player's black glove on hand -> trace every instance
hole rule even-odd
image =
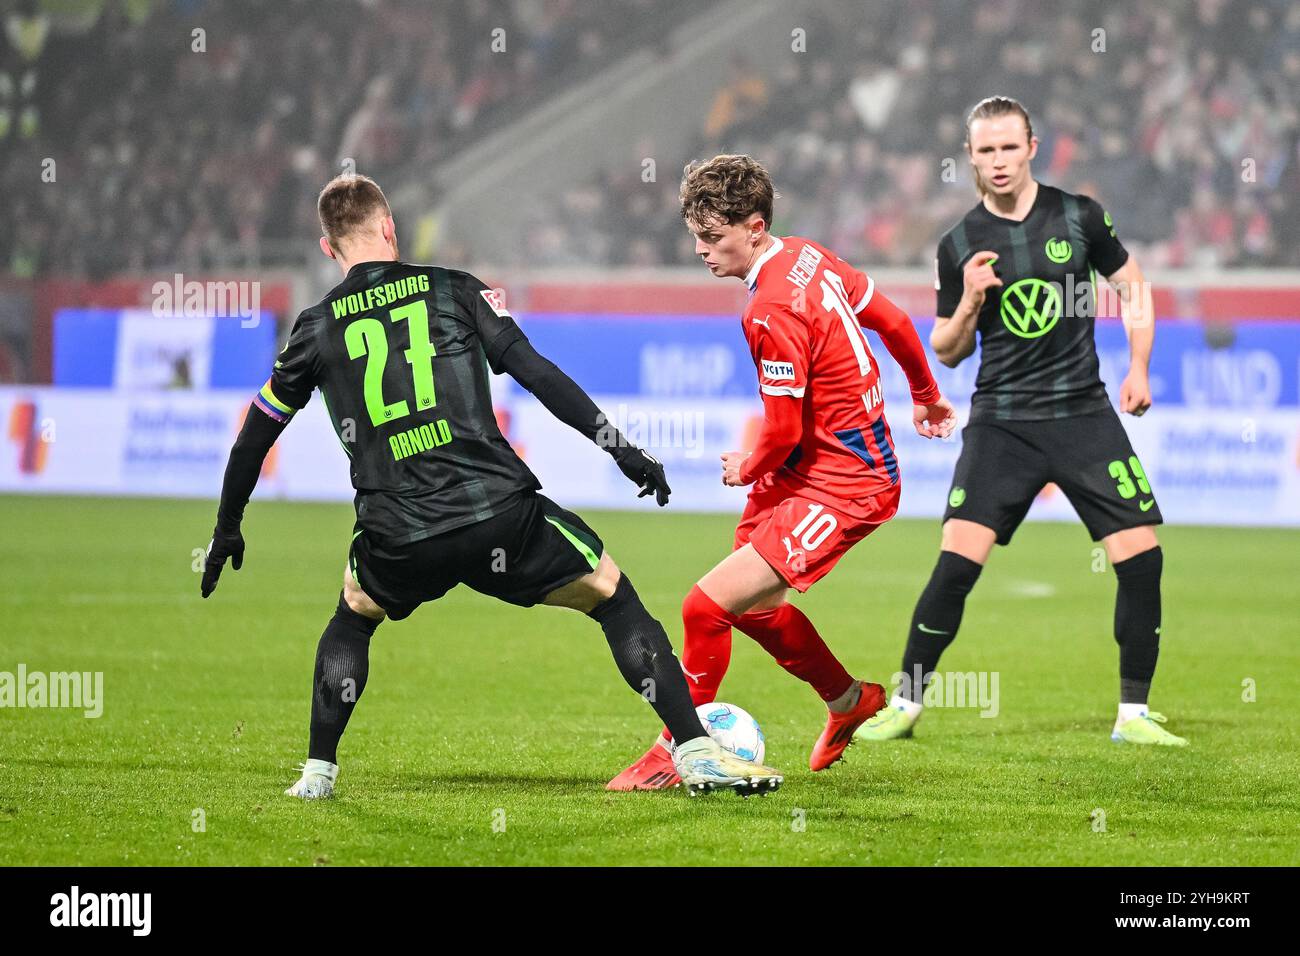
[[[224,564],[229,557],[233,568],[236,572],[241,568],[245,545],[237,525],[233,531],[216,528],[207,551],[201,583],[201,595],[206,599],[215,589]]]
[[[635,445],[626,444],[618,446],[611,450],[611,454],[622,473],[641,488],[638,498],[654,494],[658,505],[663,508],[668,502],[671,490],[667,482],[663,465],[655,458]]]

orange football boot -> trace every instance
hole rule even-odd
[[[862,724],[877,713],[886,703],[884,689],[881,685],[860,680],[859,685],[861,689],[859,701],[852,710],[844,713],[830,712],[826,727],[817,741],[810,756],[809,766],[814,772],[825,769],[841,758],[845,749],[852,740],[854,731]]]

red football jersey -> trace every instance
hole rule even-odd
[[[921,345],[907,316],[878,291],[869,277],[813,241],[797,237],[773,238],[773,244],[756,262],[745,279],[751,293],[742,321],[768,411],[768,426],[774,419],[773,397],[802,398],[801,435],[783,464],[776,462],[774,480],[803,486],[813,495],[829,496],[828,500],[855,501],[897,486],[900,473],[884,411],[879,367],[862,326],[879,331],[887,347],[907,373],[914,401],[928,405],[940,396]]]

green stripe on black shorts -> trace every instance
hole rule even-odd
[[[366,531],[354,536],[349,558],[354,577],[364,592],[395,621],[409,616],[421,603],[436,600],[461,582],[479,592],[519,606],[534,606],[556,589],[593,572],[603,552],[603,542],[581,517],[561,507],[543,495],[529,491],[488,519],[411,543],[392,545]]]

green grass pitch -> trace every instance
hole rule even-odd
[[[785,788],[764,800],[680,793],[609,794],[602,784],[645,748],[658,727],[651,709],[621,682],[597,625],[575,612],[503,606],[462,588],[401,623],[384,623],[374,639],[369,684],[343,742],[337,799],[309,806],[281,795],[304,754],[314,645],[335,604],[352,519],[350,507],[255,502],[244,521],[248,551],[242,572],[227,570],[213,599],[201,601],[191,552],[208,541],[212,502],[1,497],[0,671],[103,671],[105,703],[98,720],[67,709],[0,709],[0,865],[716,864],[1061,864],[1300,864],[1300,755],[1296,748],[1300,686],[1300,532],[1166,527],[1163,647],[1152,702],[1193,745],[1184,751],[1130,748],[1109,742],[1119,678],[1112,628],[1114,577],[1094,570],[1093,545],[1080,525],[1030,524],[993,557],[968,605],[963,630],[943,661],[949,670],[999,672],[999,714],[986,719],[973,707],[928,709],[914,740],[850,748],[846,762],[816,776],[807,770],[807,754],[824,721],[821,702],[740,633],[721,697],[751,710],[766,728],[769,762],[787,772]],[[857,547],[824,582],[797,600],[854,674],[886,681],[897,667],[910,611],[936,557],[938,522],[899,520]],[[680,648],[680,600],[695,580],[728,551],[734,518],[644,511],[585,514]]]

